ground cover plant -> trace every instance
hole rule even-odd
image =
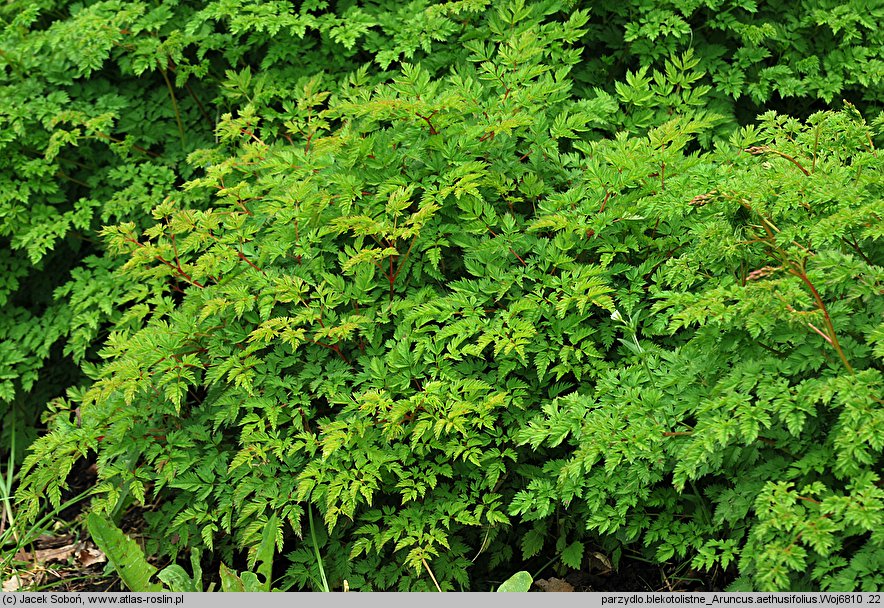
[[[867,123],[881,97],[880,14],[819,7],[785,16],[772,4],[708,2],[659,3],[479,2],[303,5],[298,13],[280,4],[101,3],[4,8],[4,198],[0,203],[7,283],[2,312],[4,442],[14,415],[29,442],[46,400],[48,433],[36,441],[19,477],[17,520],[39,518],[45,493],[56,507],[75,461],[97,455],[100,478],[89,526],[123,548],[109,524],[132,504],[149,504],[146,550],[161,559],[186,564],[195,551],[261,568],[268,589],[268,538],[275,542],[279,589],[488,589],[535,559],[579,571],[598,550],[617,564],[625,553],[706,573],[726,572],[735,589],[877,590],[884,586],[881,377],[883,348],[881,118]],[[840,111],[815,111],[838,96]]]

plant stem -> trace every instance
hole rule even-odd
[[[819,310],[823,313],[828,336],[831,344],[838,354],[845,367],[851,375],[855,375],[855,372],[843,351],[838,340],[833,323],[826,307],[820,295],[812,283],[807,276],[804,270],[796,265],[789,269],[790,273],[802,280],[809,289]]]
[[[16,445],[16,419],[14,409],[9,412],[12,419],[11,428],[11,441],[6,479],[0,486],[0,492],[2,492],[2,497],[4,513],[9,522],[11,532],[14,540],[17,544],[20,540],[16,529],[14,516],[11,503],[12,490],[14,479],[15,451]]]
[[[324,570],[323,564],[316,539],[312,513],[312,506],[308,506],[308,515],[311,537],[314,550],[314,554],[317,562],[322,582],[323,590],[325,592],[330,592],[330,591]]]
[[[177,123],[178,130],[181,138],[182,144],[186,143],[186,138],[177,102],[172,85],[168,77],[167,70],[163,69],[162,68],[161,73],[169,91],[170,96]]]
[[[429,574],[438,591],[442,592],[441,588],[436,579],[425,558],[421,558],[423,565]]]
[[[805,176],[810,176],[810,172],[794,157],[767,146],[754,146],[745,150],[750,154],[755,155],[767,153],[774,154],[783,158],[790,162],[800,169]]]
[[[558,554],[552,558],[548,561],[536,572],[532,575],[532,579],[537,579],[543,572],[547,568],[554,563],[560,558]]]

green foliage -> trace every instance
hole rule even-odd
[[[218,174],[190,182],[188,189],[215,188],[223,179],[224,197],[210,210],[177,209],[170,202],[154,210],[159,223],[140,233],[131,223],[107,229],[111,248],[133,254],[123,269],[135,283],[178,275],[191,284],[179,306],[151,310],[141,331],[111,335],[104,354],[119,353],[104,379],[83,395],[82,407],[100,415],[84,417],[76,450],[98,449],[108,481],[105,507],[112,511],[123,487],[140,501],[148,487],[174,489],[178,495],[157,512],[171,535],[212,548],[220,535],[232,533],[237,546],[253,545],[270,508],[299,531],[304,500],[318,505],[331,532],[338,525],[356,525],[358,542],[346,549],[367,575],[390,552],[399,552],[417,585],[426,560],[449,561],[439,584],[466,584],[467,546],[456,533],[483,535],[508,523],[504,495],[497,491],[517,453],[508,445],[508,428],[524,417],[525,380],[504,377],[535,354],[532,302],[545,300],[547,290],[562,290],[559,305],[543,314],[544,323],[557,323],[569,307],[581,310],[608,303],[602,279],[593,268],[572,270],[573,285],[538,271],[525,276],[526,288],[501,289],[499,313],[487,291],[492,257],[512,249],[497,270],[518,273],[520,241],[516,206],[527,207],[517,177],[542,188],[532,165],[546,168],[542,150],[553,159],[544,179],[563,184],[576,158],[558,153],[550,130],[569,106],[564,68],[554,73],[542,65],[567,30],[554,24],[523,32],[501,44],[494,61],[480,56],[443,81],[434,81],[418,66],[406,68],[392,83],[370,90],[348,85],[327,111],[302,108],[310,135],[301,145],[261,143],[245,136],[241,156],[225,161]],[[539,51],[512,71],[500,68],[533,47]],[[464,320],[444,331],[431,321],[454,316]],[[198,403],[187,396],[191,387],[204,392]]]
[[[289,93],[314,76],[327,90],[336,88],[340,76],[369,62],[372,70],[362,72],[364,82],[378,82],[390,68],[418,61],[435,78],[505,35],[545,18],[558,21],[570,55],[581,55],[574,70],[575,94],[586,101],[558,119],[557,134],[646,129],[688,109],[717,118],[719,133],[736,119],[748,120],[769,101],[784,100],[806,115],[816,103],[846,96],[861,108],[880,102],[883,69],[880,8],[819,2],[787,5],[742,0],[597,2],[585,10],[569,0],[491,5],[487,0],[344,3],[331,10],[324,2],[304,2],[297,8],[276,2],[175,2],[156,6],[142,1],[52,2],[25,3],[15,0],[0,8],[3,53],[0,57],[0,172],[3,194],[0,205],[0,416],[19,418],[22,448],[33,438],[39,407],[84,379],[78,367],[95,356],[95,347],[132,307],[158,296],[158,290],[119,284],[114,278],[115,260],[106,256],[96,233],[102,225],[131,221],[143,228],[150,224],[149,210],[212,162],[192,168],[183,161],[188,153],[210,144],[220,116],[250,110],[264,123],[265,138],[297,136],[304,124]],[[202,209],[210,203],[206,192],[190,198],[177,191],[178,203]],[[550,62],[571,61],[553,52]],[[229,126],[248,130],[247,119]],[[8,449],[9,436],[3,433],[0,445]]]
[[[660,563],[678,559],[700,569],[739,569],[745,584],[761,589],[873,589],[881,586],[882,316],[882,169],[876,148],[882,120],[868,127],[857,109],[812,113],[817,102],[843,93],[866,111],[881,91],[879,19],[835,9],[720,1],[596,2],[589,11],[572,2],[355,3],[211,3],[200,6],[114,1],[72,6],[4,6],[3,102],[3,197],[0,202],[3,277],[0,287],[0,404],[35,424],[34,404],[54,399],[45,420],[51,427],[25,462],[22,514],[34,518],[44,495],[56,506],[74,460],[97,452],[100,474],[96,509],[112,515],[131,500],[151,503],[149,551],[177,559],[181,550],[214,551],[228,564],[242,550],[263,577],[221,569],[224,589],[268,587],[274,547],[289,549],[286,587],[422,590],[471,588],[490,570],[539,556],[556,556],[561,568],[580,568],[591,544],[616,554],[628,548]],[[768,111],[754,125],[735,129],[755,107],[788,98],[805,121]],[[162,581],[181,586],[197,584],[177,565]],[[316,509],[324,523],[302,530]]]
[[[118,262],[106,254],[98,234],[103,225],[131,221],[141,228],[151,225],[151,210],[182,183],[213,164],[191,168],[184,159],[196,149],[212,145],[219,116],[238,113],[247,104],[260,113],[269,136],[287,136],[287,128],[299,132],[289,92],[310,76],[331,81],[362,64],[364,52],[382,63],[429,52],[435,42],[453,30],[454,22],[446,12],[421,3],[404,6],[388,2],[364,8],[348,5],[332,11],[324,2],[305,2],[297,11],[287,4],[231,2],[153,4],[141,1],[51,2],[26,3],[15,0],[0,7],[0,199],[0,416],[4,421],[0,449],[9,449],[8,420],[18,418],[21,451],[32,441],[42,406],[85,379],[79,368],[96,360],[96,347],[113,327],[125,326],[168,287],[120,284],[113,274]],[[177,203],[203,209],[212,199],[204,192],[194,197],[177,191]],[[475,13],[482,5],[456,4],[450,9]]]
[[[497,592],[528,592],[533,584],[533,579],[528,571],[519,571],[503,582],[497,590]]]
[[[873,3],[849,3],[832,1],[789,3],[761,0],[639,0],[627,2],[604,1],[592,3],[593,25],[589,28],[588,39],[603,42],[602,48],[577,75],[577,79],[595,86],[605,75],[620,79],[623,65],[646,65],[658,63],[687,48],[695,49],[701,69],[709,74],[716,98],[736,102],[732,107],[748,105],[754,110],[779,99],[790,100],[791,108],[802,111],[819,98],[827,103],[845,97],[856,103],[872,103],[880,107],[884,70],[884,38],[880,28],[884,8]]]
[[[90,513],[86,518],[87,527],[93,540],[105,554],[127,588],[135,592],[155,592],[164,590],[174,592],[203,592],[200,552],[194,547],[191,552],[192,577],[178,564],[172,564],[160,571],[148,562],[140,546],[126,535],[110,521],[95,513]],[[239,574],[229,568],[222,562],[219,571],[222,592],[265,592],[271,590],[271,574],[273,557],[276,546],[276,522],[271,518],[264,530],[256,555],[259,564],[257,574],[248,570]],[[166,585],[150,582],[154,576]],[[258,575],[264,576],[264,583],[259,579]],[[211,591],[214,584],[210,584],[207,591]]]
[[[27,555],[27,548],[32,546],[43,536],[74,528],[74,522],[68,522],[61,517],[64,511],[86,501],[91,493],[89,489],[65,501],[53,509],[46,509],[39,518],[24,525],[21,520],[16,520],[16,513],[8,510],[5,514],[8,523],[0,533],[0,576],[5,581],[16,580],[19,585],[26,585],[27,573],[32,571],[33,562]],[[0,489],[0,496],[3,500],[5,509],[10,497],[9,489],[17,480],[15,475],[9,476],[9,472]]]
[[[568,445],[568,455],[548,461],[543,473],[512,501],[511,514],[542,520],[561,501],[592,531],[639,545],[654,560],[690,559],[695,568],[727,567],[739,560],[739,570],[757,589],[880,589],[884,495],[880,477],[882,461],[882,358],[878,345],[884,311],[881,234],[883,167],[868,127],[852,112],[816,114],[805,124],[769,112],[757,126],[741,130],[714,156],[687,160],[688,170],[666,162],[668,178],[643,187],[639,197],[622,191],[613,199],[615,216],[631,215],[644,231],[635,244],[644,250],[640,263],[624,264],[609,341],[619,337],[622,358],[595,383],[543,404],[543,412],[517,433],[517,442],[535,447]],[[560,227],[558,235],[576,231],[580,214],[555,210],[554,220],[541,214],[536,225]],[[593,224],[596,239],[611,235],[613,224]],[[615,242],[629,243],[625,228],[614,228]],[[635,174],[645,182],[650,165]]]
[[[200,561],[200,552],[194,547],[191,552],[191,567],[193,572],[192,576],[186,573],[185,569],[177,564],[169,565],[157,574],[157,578],[164,583],[167,588],[173,592],[203,592],[202,575],[202,569]]]
[[[141,549],[136,542],[129,538],[112,523],[101,516],[93,513],[86,517],[86,521],[90,535],[96,544],[108,557],[109,561],[114,567],[124,583],[131,591],[142,592],[154,592],[163,590],[162,585],[150,582],[157,569],[147,562]]]

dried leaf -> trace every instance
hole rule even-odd
[[[105,554],[91,543],[81,543],[81,544],[77,552],[77,562],[83,567],[88,567],[94,564],[107,562],[107,558]]]
[[[34,581],[35,576],[34,573],[28,572],[21,572],[14,575],[2,583],[2,592],[7,593],[25,589],[31,585]]]
[[[77,548],[78,544],[70,544],[65,546],[53,548],[37,550],[33,552],[20,551],[15,555],[15,559],[21,561],[42,563],[67,561],[75,552]]]
[[[545,592],[574,592],[574,587],[566,581],[562,579],[551,577],[552,578],[536,580],[536,584]]]

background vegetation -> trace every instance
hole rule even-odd
[[[97,458],[100,478],[92,508],[114,521],[132,504],[149,504],[146,552],[168,562],[202,551],[225,562],[267,563],[268,538],[275,540],[277,585],[286,588],[428,589],[478,589],[536,559],[563,570],[585,568],[593,552],[726,573],[734,589],[879,590],[884,584],[882,359],[884,355],[881,145],[884,9],[866,3],[700,0],[592,2],[238,2],[12,2],[0,6],[0,242],[0,454],[7,464],[5,516],[24,526],[59,505],[77,459]]]

